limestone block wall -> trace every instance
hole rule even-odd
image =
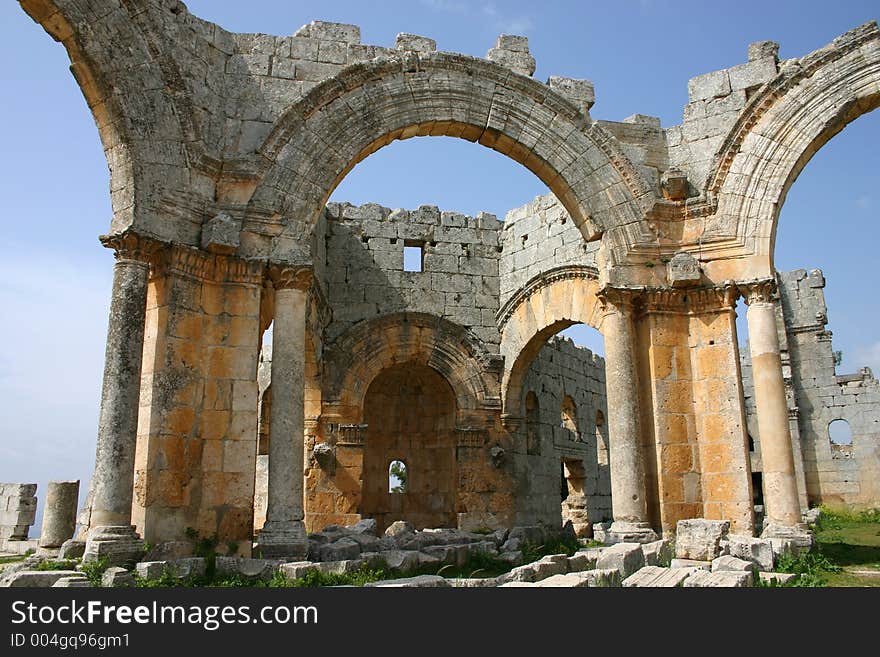
[[[190,527],[206,538],[216,534],[223,544],[238,542],[242,555],[251,550],[255,461],[257,453],[258,395],[257,372],[260,334],[261,270],[258,264],[235,263],[180,247],[174,250],[151,277],[147,295],[146,328],[135,467],[133,520],[147,541],[182,540]]]
[[[728,68],[704,74],[691,79],[688,83],[689,102],[684,109],[682,125],[667,128],[665,132],[668,149],[669,165],[686,173],[691,187],[691,197],[699,194],[712,168],[714,156],[754,92],[763,84],[776,76],[780,66],[778,58],[778,44],[771,42],[759,42],[749,45],[747,62]]]
[[[329,203],[325,212],[326,219],[324,281],[334,320],[324,334],[328,344],[357,322],[383,315],[405,311],[426,313],[442,317],[471,330],[490,351],[497,353],[500,336],[495,323],[495,314],[499,307],[499,267],[501,222],[488,213],[472,217],[453,212],[441,212],[436,206],[423,206],[415,210],[393,210],[374,204],[359,206]],[[404,246],[415,246],[423,249],[422,271],[404,271]]]
[[[823,289],[826,281],[820,269],[808,271],[802,269],[778,274],[781,311],[779,321],[786,335],[789,355],[790,415],[797,429],[795,445],[795,463],[802,466],[805,491],[804,505],[830,504],[875,507],[880,497],[880,386],[868,367],[854,374],[838,375],[835,368],[831,332],[826,330],[827,312]],[[754,408],[747,397],[752,389],[751,373],[747,354],[741,356],[744,363],[743,376],[750,430],[758,455],[760,451],[760,438],[754,418]],[[828,425],[834,420],[846,420],[852,432],[852,445],[832,445]],[[752,471],[761,469],[753,454]]]
[[[522,522],[559,523],[562,502],[563,462],[569,465],[568,495],[585,497],[585,509],[591,522],[600,522],[611,518],[611,494],[608,457],[607,415],[604,360],[587,349],[576,346],[569,338],[557,337],[550,340],[539,352],[526,376],[523,391],[527,398],[531,392],[537,401],[537,408],[528,404],[525,433],[526,444],[517,446],[517,471],[521,475],[520,489],[528,493],[521,496],[519,510]],[[567,398],[573,403],[575,432],[570,423],[564,422],[563,409]]]
[[[581,233],[554,195],[548,194],[537,198],[521,207],[510,210],[505,217],[501,239],[501,252],[499,260],[500,294],[502,305],[531,279],[551,269],[568,265],[595,265],[595,255],[599,242],[586,243]]]
[[[0,540],[26,540],[30,527],[34,523],[36,514],[37,504],[36,492],[37,484],[6,483],[0,483]]]

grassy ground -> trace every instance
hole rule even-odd
[[[816,529],[816,536],[819,552],[830,562],[841,569],[838,571],[819,570],[819,574],[825,581],[825,586],[838,587],[880,587],[880,508],[856,514],[826,510]]]

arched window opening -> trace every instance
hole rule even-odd
[[[851,428],[848,422],[842,419],[835,419],[828,424],[828,435],[831,447],[832,454],[832,458],[852,458],[853,454],[853,438]]]
[[[405,493],[407,488],[408,474],[406,464],[400,460],[392,460],[389,465],[389,493],[394,494],[401,494]]]
[[[569,438],[580,443],[581,439],[576,417],[576,409],[574,401],[568,394],[563,399],[561,410],[561,427],[569,433]]]

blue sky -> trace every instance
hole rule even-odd
[[[81,478],[83,498],[92,469],[113,257],[96,240],[109,227],[108,171],[92,119],[68,68],[66,53],[12,1],[0,5],[0,47],[3,102],[0,106],[5,156],[0,161],[4,257],[0,262],[0,296],[5,318],[0,331],[0,481],[37,481],[41,497],[48,479]],[[593,118],[618,120],[635,113],[659,116],[664,127],[680,124],[689,77],[745,62],[750,41],[780,41],[782,58],[797,57],[823,46],[841,33],[879,16],[875,2],[681,2],[650,0],[606,2],[468,2],[452,0],[393,2],[320,2],[192,0],[189,10],[232,31],[289,34],[313,19],[359,24],[363,43],[392,46],[399,31],[436,38],[439,48],[483,57],[500,33],[525,34],[537,63],[536,79],[544,81],[550,74],[591,79],[597,88]],[[880,176],[876,157],[880,136],[880,115],[859,118],[818,153],[794,185],[782,211],[777,246],[778,269],[822,267],[826,273],[830,323],[836,349],[844,350],[844,372],[869,363],[880,374],[880,314],[869,278],[880,241]],[[426,203],[471,214],[484,210],[500,215],[548,191],[531,173],[498,153],[464,141],[435,138],[395,142],[358,165],[335,192],[334,199],[410,208]],[[601,343],[590,329],[574,335],[599,350]]]

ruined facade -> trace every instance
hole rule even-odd
[[[740,296],[746,298],[765,505],[764,534],[778,536],[801,532],[801,509],[778,327],[778,289],[772,251],[778,212],[789,187],[812,154],[847,123],[880,104],[880,34],[875,23],[864,24],[807,56],[780,62],[776,43],[749,45],[747,63],[692,79],[683,125],[664,129],[651,117],[635,115],[619,123],[591,119],[594,88],[588,81],[552,77],[545,83],[530,78],[536,68],[525,37],[502,36],[484,59],[436,51],[434,40],[402,33],[392,48],[361,44],[357,26],[312,22],[288,37],[231,33],[190,14],[178,0],[108,2],[21,0],[22,7],[66,48],[109,159],[113,219],[102,242],[116,254],[95,470],[89,504],[86,558],[135,553],[142,538],[154,543],[181,540],[189,527],[248,553],[252,548],[260,414],[257,376],[263,331],[273,325],[265,521],[254,543],[264,556],[302,554],[310,512],[337,522],[355,518],[346,469],[371,477],[370,437],[392,449],[407,449],[375,423],[408,421],[390,387],[406,384],[406,396],[435,391],[433,465],[445,474],[430,491],[448,521],[488,527],[516,522],[538,478],[528,477],[529,375],[536,356],[549,336],[578,321],[604,334],[612,537],[643,540],[688,518],[726,519],[739,534],[754,531],[747,425],[733,307]],[[405,277],[379,294],[334,304],[334,295],[362,292],[339,287],[340,267],[326,261],[326,249],[351,237],[322,228],[331,192],[356,163],[395,139],[433,135],[456,136],[502,152],[540,177],[558,201],[557,225],[524,237],[506,253],[488,219],[433,216],[433,238],[423,233],[428,220],[416,211],[406,221],[418,235],[372,235],[368,216],[335,219],[340,229],[368,232],[364,259],[396,259],[408,240],[421,243],[441,287],[417,285]],[[459,291],[461,273],[481,286]],[[452,513],[449,477],[459,481]],[[427,252],[432,241],[455,253]]]

